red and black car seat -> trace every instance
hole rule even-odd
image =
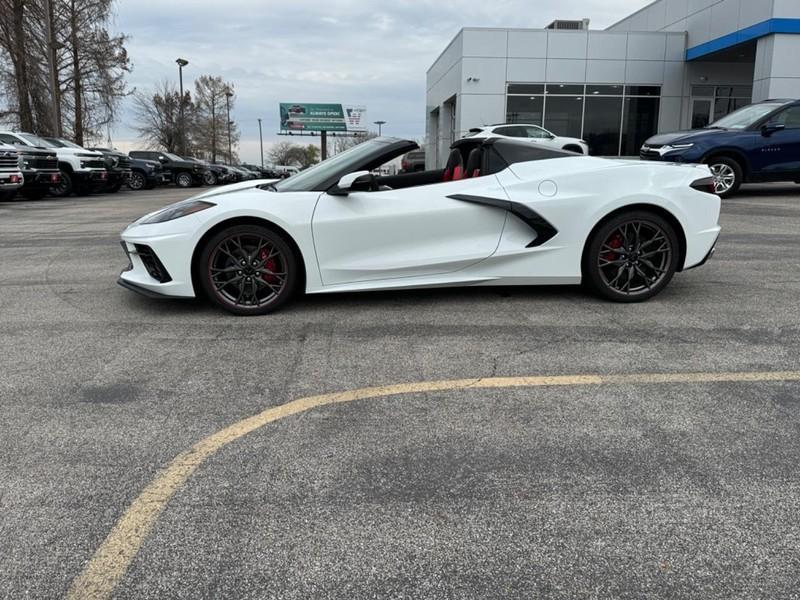
[[[464,176],[464,168],[462,154],[458,149],[453,149],[450,154],[444,171],[443,181],[448,182],[462,179]]]
[[[473,148],[469,154],[465,170],[465,178],[479,177],[481,168],[481,148]]]

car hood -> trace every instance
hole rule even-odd
[[[670,144],[683,143],[692,143],[704,138],[717,137],[731,132],[733,130],[721,129],[703,128],[705,129],[699,129],[666,133],[656,135],[648,139],[644,144],[650,146],[662,146]]]
[[[257,179],[231,184],[216,188],[192,197],[191,200],[196,200],[214,198],[214,203],[217,204],[224,200],[224,196],[233,193],[280,181],[279,179]]]

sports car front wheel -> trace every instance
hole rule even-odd
[[[280,234],[268,228],[255,225],[240,225],[224,229],[212,237],[202,250],[197,267],[197,272],[205,294],[215,304],[236,315],[263,315],[275,310],[290,298],[298,280],[297,260],[290,246]]]
[[[671,224],[657,214],[643,211],[637,211],[617,215],[599,227],[589,241],[583,267],[585,281],[592,290],[605,298],[619,302],[636,302],[645,300],[657,294],[669,283],[678,267],[679,249],[677,234]]]

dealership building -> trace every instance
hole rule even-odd
[[[463,28],[427,71],[426,126],[428,167],[439,166],[446,160],[449,145],[477,126],[503,123],[539,124],[555,134],[586,139],[592,154],[607,156],[636,156],[644,140],[655,133],[703,126],[746,104],[770,98],[800,98],[800,0],[657,0],[605,30],[590,30],[588,21],[556,21],[544,29]]]

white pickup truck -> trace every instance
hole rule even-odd
[[[54,196],[66,196],[74,192],[79,195],[87,194],[94,189],[104,186],[108,177],[104,157],[102,153],[87,150],[75,144],[66,145],[59,147],[33,134],[5,131],[0,131],[0,142],[10,144],[49,149],[56,152],[58,160],[60,173],[60,182],[53,185],[49,193]]]
[[[23,175],[21,171],[19,155],[16,149],[12,146],[7,145],[0,142],[0,200],[8,200],[12,199],[23,185],[24,181]]]

